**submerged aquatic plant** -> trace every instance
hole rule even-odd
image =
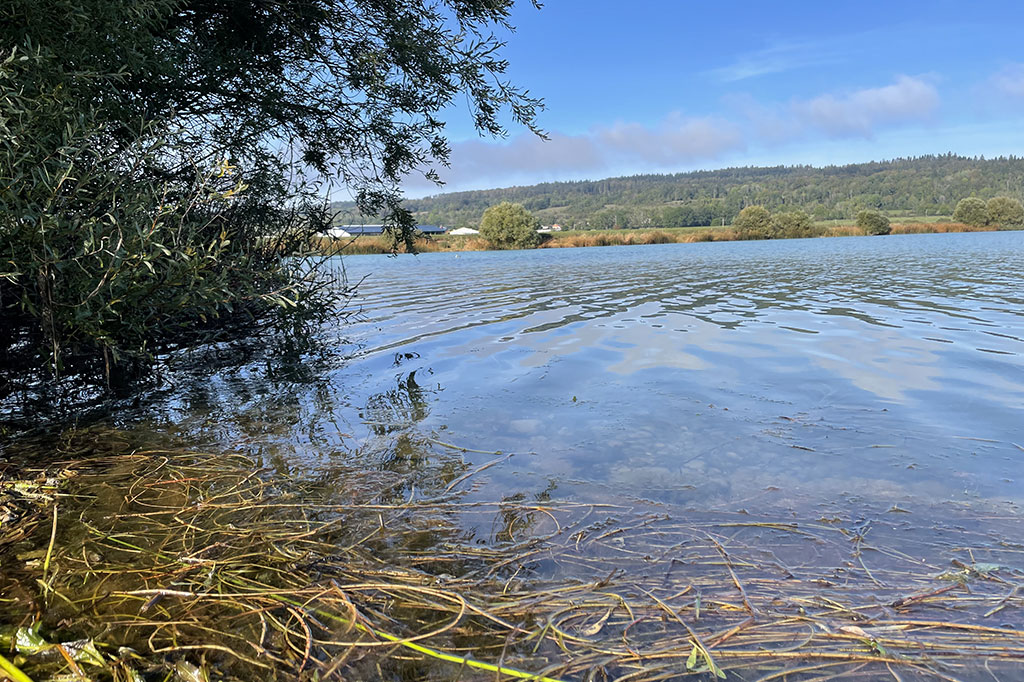
[[[1020,519],[989,520],[984,531],[956,530],[956,546],[935,534],[926,527],[917,532],[835,518],[799,521],[694,512],[674,517],[659,509],[555,501],[518,495],[491,502],[471,501],[460,492],[510,456],[496,453],[477,467],[413,472],[336,470],[322,476],[292,477],[239,454],[125,446],[122,452],[65,461],[31,474],[32,481],[63,470],[58,499],[40,498],[36,524],[0,553],[4,674],[20,682],[60,675],[116,680],[515,679],[533,680],[722,678],[739,680],[872,679],[959,679],[982,669],[1013,674],[1024,659],[1024,630],[1009,626],[1023,606],[1018,546],[993,540],[1001,527],[1010,535]],[[408,485],[415,474],[420,495],[415,501],[391,493]],[[424,445],[454,455],[460,446],[432,439]]]

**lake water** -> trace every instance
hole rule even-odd
[[[317,390],[320,419],[337,423],[337,439],[319,428],[318,447],[357,443],[382,453],[393,449],[396,433],[411,431],[475,450],[512,452],[516,455],[477,482],[477,495],[552,493],[581,500],[635,499],[714,509],[868,502],[903,507],[944,501],[1024,504],[1024,232],[619,247],[347,258],[343,268],[358,287],[358,321],[341,330],[337,343],[351,345],[354,356]],[[487,455],[466,453],[468,464],[486,461]],[[314,394],[298,400],[308,410]]]

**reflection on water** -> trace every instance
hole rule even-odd
[[[562,494],[582,499],[628,498],[709,508],[830,503],[837,500],[1001,502],[1021,500],[1024,387],[1024,306],[1021,233],[904,236],[874,239],[675,245],[501,253],[433,254],[402,258],[352,257],[345,263],[352,276],[369,275],[361,290],[362,322],[344,331],[361,349],[336,378],[349,397],[382,384],[397,353],[438,387],[416,430],[439,432],[470,448],[517,452],[510,464],[488,474],[494,490],[543,490],[554,480]]]

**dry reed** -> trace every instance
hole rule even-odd
[[[993,226],[974,226],[961,223],[909,223],[905,224],[892,224],[892,234],[914,234],[937,233],[982,232],[996,231],[998,229]]]

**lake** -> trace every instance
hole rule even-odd
[[[601,674],[651,680],[721,669],[737,680],[872,679],[927,680],[1019,679],[1024,651],[1024,522],[1024,231],[802,240],[349,257],[330,264],[356,290],[344,311],[348,321],[323,329],[319,343],[278,358],[254,348],[214,348],[178,358],[166,385],[55,448],[78,456],[116,459],[74,478],[61,506],[88,533],[161,547],[149,584],[161,584],[166,556],[223,548],[285,562],[296,594],[344,616],[352,598],[374,626],[412,635],[443,622],[462,623],[468,600],[490,618],[424,640],[442,649],[575,680]],[[400,656],[369,660],[403,679],[452,679],[453,664],[423,659],[411,673]],[[113,561],[139,561],[106,539],[100,553],[131,596],[136,579]],[[261,523],[317,539],[312,550],[286,535],[261,537]],[[259,615],[266,593],[261,582],[242,612]],[[88,556],[71,528],[68,559]],[[139,607],[100,618],[119,624]],[[256,621],[238,636],[263,638]],[[344,590],[335,603],[317,584]],[[38,554],[49,536],[42,529],[33,542]],[[231,553],[216,559],[222,574],[233,559]],[[395,605],[427,592],[430,601]],[[192,462],[191,449],[215,454]]]
[[[330,404],[315,403],[320,418],[339,422],[340,440],[322,433],[319,445],[354,444],[386,453],[397,429],[408,429],[471,449],[516,453],[506,464],[491,469],[478,495],[551,492],[581,500],[634,499],[714,509],[869,503],[910,507],[945,501],[999,505],[1024,503],[1024,232],[542,250],[347,258],[343,264],[350,282],[358,281],[358,320],[341,330],[337,343],[353,348],[351,359],[332,373]],[[311,403],[325,390],[321,387],[298,402]],[[367,421],[392,427],[374,431]]]
[[[244,449],[299,470],[328,470],[339,465],[424,473],[449,466],[454,453],[460,472],[488,463],[499,453],[514,455],[475,477],[467,493],[473,501],[518,497],[662,505],[683,509],[819,515],[826,509],[851,517],[897,509],[939,518],[955,510],[1018,513],[1024,494],[1024,232],[1004,232],[491,252],[348,257],[333,264],[357,289],[347,323],[324,333],[332,355],[274,375],[229,355],[221,372],[178,381],[141,414],[144,428],[175,431],[193,441]]]

